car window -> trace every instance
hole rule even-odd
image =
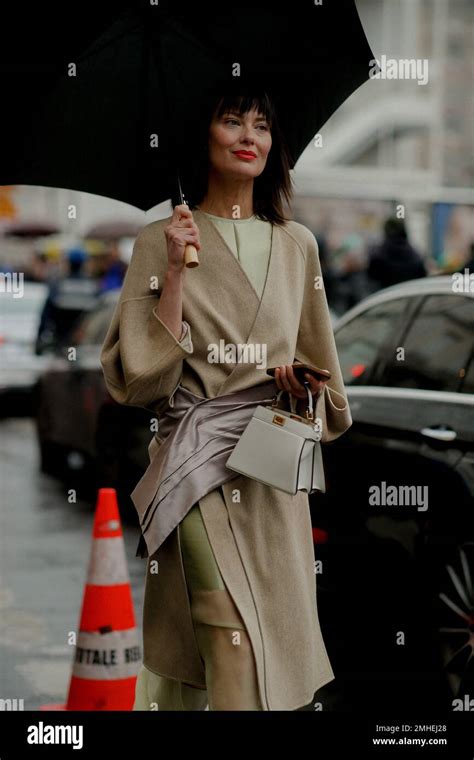
[[[409,297],[393,299],[371,307],[354,318],[335,332],[335,338],[343,379],[345,385],[356,385],[366,383],[376,360],[382,348],[392,334],[397,334],[401,319],[405,314],[409,304]]]
[[[428,295],[417,313],[403,340],[404,358],[398,358],[395,350],[391,360],[387,364],[381,384],[396,387],[417,388],[430,390],[451,391],[459,390],[473,349],[474,331],[474,301],[467,296],[451,294]]]

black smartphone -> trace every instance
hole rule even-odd
[[[305,377],[305,373],[310,373],[319,380],[328,380],[331,378],[331,374],[329,370],[318,368],[308,364],[300,363],[296,364],[292,364],[293,371],[299,382],[303,384],[307,381]],[[265,372],[275,378],[275,373],[276,367],[270,368]]]

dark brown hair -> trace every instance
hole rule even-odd
[[[279,124],[275,106],[269,94],[263,90],[255,93],[250,92],[230,93],[218,96],[208,103],[208,110],[197,128],[197,137],[193,141],[192,152],[180,170],[181,183],[186,202],[192,210],[201,202],[207,193],[209,172],[210,167],[208,149],[209,129],[214,116],[221,117],[228,109],[241,115],[255,108],[265,117],[268,122],[272,137],[272,143],[264,171],[254,179],[253,205],[255,215],[262,220],[277,224],[283,224],[288,220],[283,213],[283,199],[290,205],[293,193],[292,180],[290,173],[291,156]],[[172,202],[173,208],[179,201],[173,197]]]

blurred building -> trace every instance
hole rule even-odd
[[[440,259],[448,253],[454,260],[467,254],[469,242],[474,236],[472,211],[474,170],[473,117],[473,69],[474,7],[471,0],[355,0],[370,44],[377,60],[417,61],[420,74],[426,65],[427,78],[390,78],[386,67],[385,77],[371,79],[354,93],[321,130],[321,145],[314,143],[307,148],[296,167],[294,177],[300,199],[295,206],[299,217],[315,230],[323,230],[328,237],[343,236],[351,231],[355,215],[370,235],[377,225],[377,219],[400,203],[406,208],[406,221],[413,241],[428,254]],[[351,204],[335,203],[341,198],[354,200]],[[334,216],[340,231],[332,229]]]

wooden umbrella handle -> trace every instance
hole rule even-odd
[[[185,266],[189,268],[193,268],[199,266],[199,262],[197,250],[195,246],[191,244],[187,244],[185,248],[184,259]]]

